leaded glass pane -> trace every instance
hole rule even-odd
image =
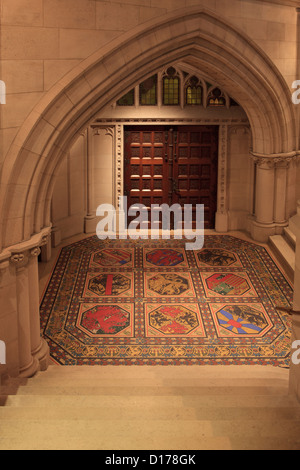
[[[135,94],[134,89],[133,89],[117,101],[117,105],[120,106],[134,106],[135,102]]]
[[[226,101],[220,89],[216,88],[210,92],[208,98],[208,106],[212,106],[223,107],[226,105]]]
[[[201,86],[197,86],[191,87],[193,86],[188,86],[186,89],[186,104],[189,105],[201,105],[202,103],[202,88]]]
[[[180,81],[178,77],[173,78],[165,77],[163,81],[163,101],[164,105],[179,105],[180,103]]]
[[[157,75],[155,75],[142,83],[139,88],[140,94],[140,105],[157,105]]]

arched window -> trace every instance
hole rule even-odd
[[[188,105],[202,105],[203,88],[202,88],[200,80],[195,76],[194,76],[190,78],[186,84],[185,93],[185,104]]]
[[[149,105],[157,105],[157,75],[155,75],[142,82],[139,86],[140,105],[144,105],[142,106]]]
[[[209,92],[207,101],[207,105],[209,106],[224,107],[226,104],[226,99],[224,93],[218,88],[214,88],[213,90]]]
[[[171,67],[167,71],[165,76],[163,78],[163,105],[180,105],[180,78],[175,68]]]
[[[117,105],[120,106],[134,106],[135,104],[135,90],[133,89],[130,91],[125,95],[117,101]]]
[[[118,100],[114,105],[126,107],[153,106],[175,106],[184,108],[190,106],[219,107],[228,108],[241,106],[236,102],[214,82],[210,83],[203,77],[195,71],[187,72],[178,66],[171,66],[156,73],[152,76],[143,81],[136,84],[135,87]]]

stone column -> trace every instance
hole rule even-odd
[[[256,176],[255,199],[255,219],[252,224],[252,237],[257,241],[267,243],[270,236],[275,234],[274,215],[275,199],[275,163],[274,159],[265,157],[255,157],[254,161],[256,164]]]
[[[90,126],[85,133],[86,164],[86,211],[87,213],[85,219],[85,234],[95,233],[95,223],[94,200],[94,179],[93,175],[94,167],[94,157],[93,136],[95,131]]]
[[[11,260],[12,264],[15,266],[16,272],[16,282],[18,329],[19,359],[19,376],[26,378],[32,377],[39,369],[38,359],[32,356],[31,341],[31,323],[29,289],[28,264],[30,255],[28,251],[23,251],[25,252],[12,253]]]
[[[256,182],[256,220],[258,224],[265,225],[269,225],[273,224],[274,220],[274,205],[275,185],[274,187],[275,179],[275,168],[273,162],[265,160],[263,160],[257,163]]]
[[[286,206],[287,200],[287,172],[289,165],[289,161],[282,160],[277,163],[275,169],[275,193],[274,216],[274,221],[277,226],[283,225],[287,225],[287,210]]]
[[[41,338],[40,318],[39,299],[39,285],[38,262],[38,257],[41,251],[39,247],[31,249],[29,253],[28,269],[29,291],[30,321],[31,352],[33,357],[37,359],[39,363],[39,369],[43,371],[47,369],[49,361],[49,347],[45,340]]]
[[[61,232],[60,228],[53,223],[52,226],[51,233],[51,237],[49,237],[49,242],[51,242],[43,246],[41,250],[41,255],[42,261],[46,262],[50,261],[51,257],[52,247],[54,248],[58,246],[61,242]],[[52,222],[54,220],[53,207],[53,199],[51,202],[51,209],[50,207],[51,213],[51,218]],[[49,244],[50,246],[50,259],[48,259],[49,253],[48,254],[49,248]]]
[[[228,212],[227,189],[227,171],[228,149],[228,125],[221,125],[219,132],[219,151],[218,174],[218,204],[216,216],[215,229],[218,232],[223,232],[223,233],[228,231]]]
[[[253,223],[252,230],[252,235],[255,240],[266,243],[269,239],[269,237],[277,233],[282,233],[284,227],[288,226],[287,201],[288,190],[287,185],[287,173],[290,162],[297,158],[297,152],[293,152],[284,154],[264,155],[253,154],[254,160],[256,164],[256,212],[255,210],[256,219]]]

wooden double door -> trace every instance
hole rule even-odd
[[[128,206],[142,204],[150,209],[152,204],[164,204],[172,205],[176,203],[182,205],[191,203],[195,209],[196,204],[205,204],[205,229],[215,228],[215,215],[217,207],[218,142],[218,126],[129,126],[125,130],[125,194],[128,198]]]

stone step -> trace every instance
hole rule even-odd
[[[289,244],[293,251],[296,251],[296,236],[293,232],[290,227],[286,227],[285,229],[284,227],[284,237]]]
[[[275,235],[270,237],[270,246],[276,256],[282,265],[286,273],[291,281],[293,281],[295,272],[296,258],[295,252],[285,238],[281,235]]]
[[[171,443],[166,443],[163,438],[158,445],[150,441],[147,446],[139,442],[133,442],[125,437],[120,441],[118,445],[113,447],[108,445],[105,447],[100,447],[97,437],[93,436],[87,441],[80,439],[71,439],[59,442],[54,438],[43,439],[37,437],[32,443],[32,439],[25,436],[23,439],[18,438],[10,439],[4,438],[0,440],[0,450],[107,450],[107,456],[112,457],[113,453],[118,456],[118,451],[124,451],[134,449],[138,451],[157,451],[158,447],[162,451],[166,450],[183,451],[187,451],[191,455],[190,449],[199,450],[291,450],[299,450],[299,441],[285,440],[281,438],[252,438],[248,437],[246,440],[242,438],[214,437],[210,438],[202,437],[201,440],[195,436],[186,442],[181,438],[173,439]],[[112,447],[116,450],[111,451]]]
[[[56,386],[53,384],[50,386],[33,386],[21,387],[16,394],[21,395],[87,395],[108,396],[112,395],[125,396],[180,396],[191,395],[198,396],[203,395],[220,396],[226,396],[231,395],[238,396],[265,395],[288,395],[288,391],[286,386],[279,387],[267,386],[234,386],[230,387],[222,386],[217,387],[213,386],[191,387],[169,387],[133,386],[125,387],[127,386],[113,387],[109,386],[105,387],[81,386]]]
[[[158,439],[155,434],[146,442],[139,438],[127,436],[125,431],[123,436],[117,441],[113,438],[99,439],[97,434],[91,435],[84,439],[80,438],[71,438],[59,440],[52,436],[45,438],[36,435],[34,439],[30,437],[24,436],[24,438],[17,437],[0,439],[0,450],[55,450],[80,451],[107,450],[107,456],[111,456],[119,451],[154,451],[160,450],[173,451],[190,451],[190,449],[200,450],[232,450],[232,445],[228,437],[205,437],[189,436],[188,442],[181,436],[170,439],[166,436],[159,435]],[[276,449],[289,450],[296,450],[298,445],[290,442],[284,443],[281,439],[275,447],[270,447],[270,450]],[[273,441],[268,439],[266,445],[272,445]],[[252,440],[247,439],[247,444]],[[255,442],[252,447],[255,449]]]
[[[265,438],[258,437],[254,438],[249,438],[245,439],[241,438],[231,438],[230,440],[231,450],[249,450],[264,451],[273,450],[277,451],[282,450],[299,450],[299,443],[297,439],[297,441],[289,440],[285,440],[279,437]]]
[[[107,444],[111,448],[117,448],[119,442],[122,447],[126,441],[131,441],[131,444],[143,444],[147,449],[149,443],[155,443],[159,447],[164,440],[168,449],[180,437],[188,442],[192,439],[194,443],[201,442],[202,438],[220,437],[241,438],[268,438],[273,437],[296,442],[300,445],[300,421],[284,420],[231,420],[196,420],[182,421],[153,419],[149,420],[122,420],[118,419],[112,420],[77,420],[75,425],[74,420],[51,420],[43,419],[41,415],[39,420],[32,419],[22,420],[9,420],[1,421],[1,434],[7,438],[15,439],[22,435],[32,439],[32,444],[36,438],[49,439],[54,437],[65,442],[71,439],[81,439],[87,442],[91,436],[96,436],[99,446],[103,449]]]
[[[233,378],[224,378],[220,379],[216,378],[204,379],[193,378],[185,379],[142,378],[140,379],[126,378],[122,379],[114,378],[96,378],[91,379],[82,377],[63,377],[54,379],[46,375],[37,377],[30,380],[25,388],[32,387],[49,387],[68,388],[72,387],[77,388],[88,387],[98,389],[102,389],[115,387],[116,389],[123,388],[152,388],[176,388],[185,389],[189,388],[218,387],[262,387],[280,387],[278,388],[288,387],[288,381],[282,378],[269,378],[268,380],[261,378],[251,378],[247,379]],[[20,394],[22,392],[22,387],[19,387]]]
[[[253,365],[253,366],[242,365],[244,366],[229,365],[213,366],[134,366],[104,366],[65,366],[51,365],[46,372],[40,372],[33,378],[42,377],[67,378],[74,377],[78,378],[83,377],[87,377],[93,380],[97,378],[138,379],[156,378],[169,379],[190,379],[191,377],[195,379],[229,379],[270,378],[282,378],[288,380],[289,374],[288,370],[280,367]]]
[[[64,420],[77,422],[78,420],[85,421],[105,421],[118,420],[121,422],[125,420],[136,421],[144,420],[175,421],[199,421],[246,420],[251,421],[259,419],[261,421],[272,421],[283,420],[300,421],[300,407],[270,407],[266,408],[250,407],[247,403],[242,407],[227,407],[223,400],[223,407],[199,407],[186,407],[154,406],[136,407],[117,406],[115,407],[102,407],[99,405],[95,407],[82,406],[78,407],[74,407],[69,404],[63,408],[54,406],[42,408],[40,407],[24,407],[20,408],[12,407],[0,407],[0,422],[11,421],[33,420],[42,421],[59,421]]]
[[[246,406],[253,408],[277,408],[299,407],[298,401],[293,396],[276,394],[270,395],[256,395],[238,396],[234,394],[230,395],[226,395],[226,404],[223,395],[201,395],[167,396],[159,395],[143,397],[145,396],[91,395],[48,395],[18,395],[6,397],[5,406],[15,408],[27,407],[32,408],[60,408],[71,407],[78,408],[82,407],[103,409],[106,408],[134,408],[138,410],[142,409],[165,408],[173,409],[186,408],[200,409],[213,407],[218,409],[224,407],[231,408],[238,407],[242,408]]]
[[[47,372],[39,373],[32,379],[8,383],[1,390],[0,405],[0,450],[149,450],[253,450],[300,450],[300,408],[297,400],[288,394],[289,373],[287,369],[264,367],[176,367],[172,368],[108,367],[71,367],[51,366]]]

